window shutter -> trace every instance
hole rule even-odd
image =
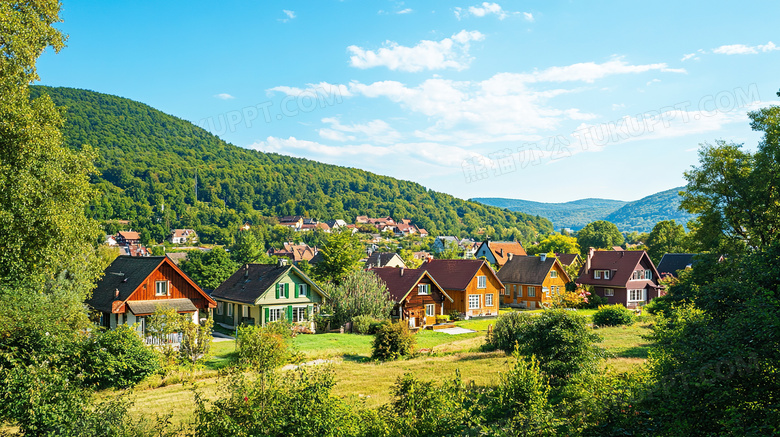
[[[267,323],[270,317],[270,312],[268,307],[266,307],[264,312],[265,318],[264,316],[263,324]]]
[[[277,284],[277,286],[275,288],[275,298],[278,299],[279,299],[280,295],[281,284]]]
[[[284,290],[285,298],[289,298],[289,283],[285,283],[284,285],[285,291]]]
[[[305,295],[308,299],[309,298],[311,297],[310,288],[308,284],[307,284],[303,287],[305,287]]]
[[[287,319],[288,321],[292,321],[293,320],[292,313],[292,307],[293,306],[289,305],[287,307]]]

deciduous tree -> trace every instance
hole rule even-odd
[[[624,242],[624,237],[615,224],[601,220],[590,223],[577,232],[577,241],[582,251],[585,252],[591,247],[599,249],[610,249],[614,246],[621,246]]]

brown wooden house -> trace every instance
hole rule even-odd
[[[145,330],[145,318],[154,313],[162,304],[176,309],[178,313],[191,315],[193,322],[198,322],[200,309],[206,311],[217,306],[216,302],[210,297],[196,284],[167,256],[143,257],[119,256],[106,269],[93,294],[86,302],[92,309],[100,314],[100,324],[107,328],[114,328],[122,324],[132,325],[138,322],[138,331],[143,334]]]
[[[388,267],[369,269],[386,284],[391,299],[395,304],[391,316],[408,322],[410,327],[416,328],[435,324],[435,315],[444,315],[444,302],[453,300],[429,273],[422,268],[412,269]]]
[[[474,260],[452,259],[454,260],[431,260],[423,264],[421,268],[427,270],[453,300],[445,300],[444,305],[445,314],[455,311],[463,314],[467,317],[494,315],[498,315],[501,295],[504,291],[504,286],[488,262],[482,259]]]
[[[555,258],[543,254],[540,256],[514,256],[498,271],[498,276],[506,288],[503,298],[504,304],[531,309],[538,308],[552,304],[555,298],[565,291],[565,284],[571,281],[560,261]]]
[[[596,251],[591,247],[584,265],[576,282],[579,285],[591,285],[596,295],[607,298],[609,304],[621,304],[630,308],[644,305],[654,298],[663,294],[663,290],[658,281],[659,275],[652,261],[645,251]]]
[[[478,259],[483,257],[489,262],[496,265],[500,268],[514,256],[523,256],[527,255],[525,250],[519,242],[514,241],[510,242],[485,240],[477,249],[474,255],[474,257]]]

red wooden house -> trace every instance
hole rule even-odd
[[[474,260],[455,259],[451,260],[435,259],[424,263],[421,268],[427,270],[453,300],[444,300],[444,310],[447,315],[454,310],[468,317],[477,316],[499,315],[500,296],[504,291],[504,286],[488,262],[482,259]]]
[[[659,275],[652,261],[645,251],[596,251],[591,247],[579,277],[575,282],[579,285],[591,285],[596,295],[607,298],[609,304],[621,304],[630,308],[644,305],[654,298],[663,294],[663,288],[658,283]]]
[[[390,267],[382,267],[369,270],[379,277],[386,285],[392,301],[395,303],[391,316],[408,322],[410,327],[415,328],[435,324],[435,315],[444,315],[444,305],[445,301],[453,302],[453,300],[427,271],[421,268],[413,269]]]
[[[145,333],[145,318],[154,313],[162,304],[174,308],[180,313],[191,315],[193,322],[197,323],[200,309],[206,311],[217,306],[216,302],[210,297],[166,256],[159,257],[142,257],[118,256],[105,271],[92,296],[86,303],[95,311],[100,313],[100,324],[108,329],[123,324],[139,324],[139,332]]]

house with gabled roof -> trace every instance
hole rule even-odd
[[[427,270],[452,299],[452,301],[444,300],[444,310],[447,315],[454,310],[468,317],[498,315],[500,304],[499,300],[504,291],[504,286],[489,263],[484,260],[468,260],[462,259],[444,260],[434,259],[424,263],[420,268]]]
[[[444,314],[444,301],[454,301],[427,271],[421,268],[415,269],[384,267],[369,270],[385,283],[391,299],[395,304],[390,316],[407,322],[411,328],[418,328],[435,324],[435,316]]]
[[[190,315],[194,323],[198,323],[200,310],[206,312],[216,307],[216,302],[209,296],[193,281],[167,256],[141,257],[119,256],[105,269],[104,274],[86,304],[94,311],[100,314],[100,325],[112,329],[123,324],[133,325],[137,323],[138,333],[145,333],[145,319],[163,305],[174,308],[178,313]]]
[[[191,229],[174,229],[171,234],[170,241],[174,244],[197,243],[198,238],[195,230]]]
[[[645,251],[616,251],[596,250],[590,248],[584,265],[576,282],[579,285],[588,285],[593,287],[593,293],[606,298],[609,304],[621,304],[629,308],[633,308],[644,305],[654,298],[663,295],[663,287],[659,285],[659,274],[652,261]]]
[[[129,245],[140,245],[141,241],[140,234],[134,231],[120,231],[116,234],[115,239],[118,245],[122,246]]]
[[[390,252],[381,252],[375,251],[370,254],[365,263],[365,269],[384,267],[406,267],[405,263],[398,253]]]
[[[526,256],[527,254],[525,250],[519,242],[515,241],[495,241],[485,240],[477,249],[474,255],[474,257],[478,259],[483,257],[489,262],[496,265],[500,268],[508,261],[511,256]]]
[[[538,256],[512,256],[498,272],[498,276],[506,288],[503,296],[503,304],[531,309],[549,307],[559,295],[565,291],[566,284],[571,281],[559,259],[542,254]]]
[[[296,266],[287,264],[286,259],[281,259],[275,264],[248,264],[242,267],[216,288],[211,295],[216,302],[216,309],[214,313],[214,321],[230,328],[242,325],[262,325],[283,319],[310,327],[312,318],[319,310],[327,295],[321,288]]]

